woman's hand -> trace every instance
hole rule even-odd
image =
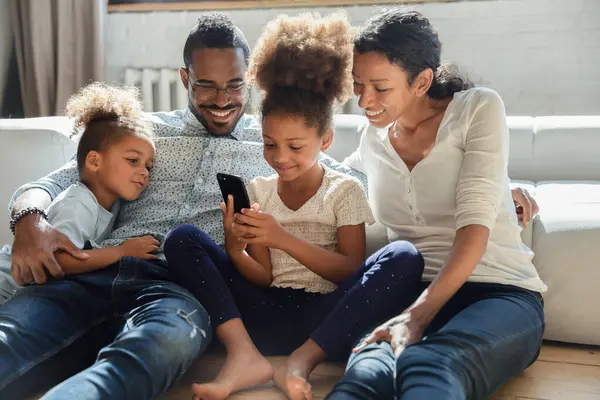
[[[241,214],[235,214],[233,226],[232,230],[234,235],[241,239],[244,243],[260,245],[271,248],[280,248],[288,233],[277,221],[272,215],[258,210],[257,206],[250,209],[243,209]]]
[[[220,207],[223,213],[223,225],[225,237],[225,247],[226,251],[230,257],[234,255],[239,254],[245,251],[247,245],[236,235],[233,227],[235,223],[234,214],[234,203],[233,196],[229,195],[227,201],[227,205],[223,202],[220,203]]]
[[[539,208],[537,203],[533,196],[525,189],[520,187],[517,187],[511,190],[512,197],[515,205],[517,214],[519,221],[522,221],[524,227],[527,227],[530,221],[536,216],[539,211]]]
[[[361,350],[369,344],[376,343],[383,341],[390,343],[394,352],[396,359],[406,346],[417,342],[422,339],[423,334],[425,327],[417,323],[411,317],[410,312],[406,311],[401,314],[393,318],[376,328],[371,334],[366,337],[354,348],[353,352],[355,353]]]

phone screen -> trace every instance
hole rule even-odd
[[[220,189],[225,203],[227,203],[227,199],[229,195],[232,195],[234,200],[234,209],[235,213],[240,213],[243,208],[250,208],[251,206],[245,185],[243,179],[237,176],[228,174],[218,173],[217,178]]]

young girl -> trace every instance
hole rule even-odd
[[[234,216],[232,197],[223,206],[226,253],[200,230],[188,224],[177,228],[165,239],[165,253],[170,269],[177,281],[193,292],[210,314],[216,335],[226,348],[228,360],[214,382],[192,387],[197,399],[224,399],[232,392],[247,387],[262,384],[273,379],[273,369],[260,352],[284,354],[294,350],[287,363],[274,374],[274,382],[292,399],[311,398],[308,376],[317,364],[329,357],[347,356],[353,343],[370,327],[407,305],[403,300],[407,293],[417,287],[423,271],[423,260],[412,244],[402,242],[375,254],[365,262],[365,224],[374,221],[364,191],[357,179],[330,170],[318,162],[320,152],[326,150],[333,140],[332,124],[333,104],[346,101],[351,89],[352,33],[346,18],[339,14],[325,19],[305,15],[297,18],[283,17],[269,24],[257,44],[250,64],[249,75],[263,92],[262,117],[265,159],[277,174],[267,178],[256,178],[247,186],[254,207]]]
[[[130,201],[136,199],[147,187],[155,150],[150,130],[140,121],[142,106],[135,91],[117,88],[98,83],[94,83],[82,89],[67,102],[66,114],[75,119],[75,133],[81,133],[76,156],[81,181],[68,188],[55,198],[46,210],[29,209],[14,216],[11,222],[11,229],[24,216],[33,213],[38,213],[44,216],[54,228],[64,234],[80,249],[89,249],[87,259],[80,260],[64,252],[55,256],[65,274],[79,274],[102,268],[115,262],[125,255],[147,259],[155,259],[151,252],[158,250],[158,242],[150,236],[131,239],[117,247],[99,248],[100,244],[112,229],[119,210],[119,199]],[[6,245],[0,252],[0,305],[15,294],[19,288],[11,276],[10,246]],[[19,274],[23,281],[30,283],[34,281],[45,283],[45,277],[32,277],[28,270],[22,269],[17,265],[12,274]]]

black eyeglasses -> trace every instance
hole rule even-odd
[[[219,92],[223,91],[229,99],[234,99],[239,98],[244,96],[246,91],[247,86],[245,82],[241,82],[233,84],[231,84],[224,88],[218,88],[214,86],[200,83],[196,82],[192,82],[192,90],[200,97],[204,99],[212,99],[217,97]]]

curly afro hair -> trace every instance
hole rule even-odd
[[[251,56],[248,77],[251,82],[256,83],[264,96],[261,107],[263,117],[274,113],[303,116],[308,127],[317,127],[319,134],[331,127],[334,103],[344,104],[352,94],[352,63],[354,34],[347,17],[341,13],[335,13],[323,18],[316,14],[303,14],[296,17],[282,16],[269,23],[259,39]]]
[[[117,87],[95,82],[84,87],[68,99],[65,109],[65,115],[74,118],[74,130],[73,135],[80,135],[76,157],[78,168],[81,174],[87,156],[90,151],[103,152],[111,145],[128,135],[137,135],[152,141],[152,132],[148,125],[142,121],[142,104],[139,97],[139,89],[132,87]]]

